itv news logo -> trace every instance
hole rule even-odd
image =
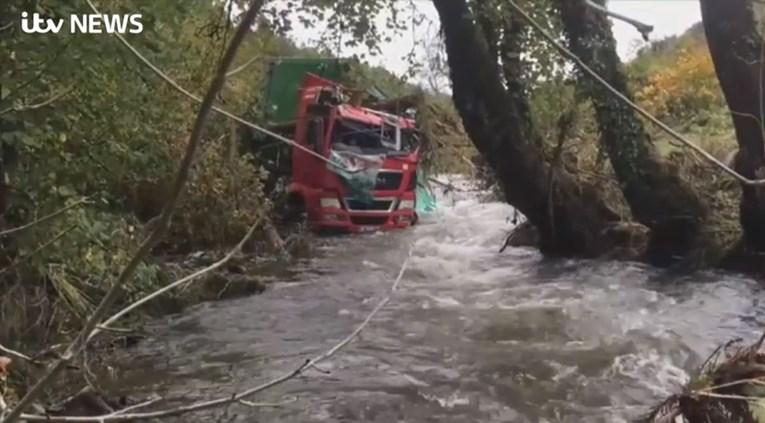
[[[114,15],[91,14],[75,15],[70,15],[68,20],[61,18],[56,19],[52,18],[43,18],[39,13],[35,13],[30,16],[27,12],[22,12],[21,17],[21,28],[24,33],[38,33],[42,34],[50,32],[54,33],[58,33],[64,28],[64,24],[68,22],[68,32],[71,34],[81,33],[86,34],[118,33],[123,34],[127,33],[136,34],[143,32],[143,25],[141,21],[142,14]]]

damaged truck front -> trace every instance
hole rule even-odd
[[[414,224],[417,218],[415,210],[419,153],[419,141],[414,119],[363,106],[358,102],[359,92],[347,89],[338,81],[347,70],[346,63],[333,59],[281,59],[272,69],[267,98],[266,109],[274,116],[281,117],[280,122],[271,122],[271,126],[296,142],[286,153],[271,158],[287,166],[271,166],[288,170],[288,182],[286,188],[288,213],[292,215],[304,214],[310,227],[317,230],[332,230],[355,233],[381,229],[403,228]],[[294,100],[284,97],[294,95]]]

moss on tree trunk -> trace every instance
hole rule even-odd
[[[671,263],[674,258],[683,256],[698,246],[707,213],[703,203],[691,186],[681,179],[675,170],[662,160],[637,114],[627,105],[618,99],[602,85],[589,76],[582,76],[580,88],[593,101],[602,143],[613,167],[623,193],[635,220],[651,229],[651,234],[647,253],[649,260],[655,264],[664,265]],[[619,91],[630,97],[630,90],[618,55],[608,19],[603,13],[588,6],[584,0],[558,0],[557,4],[560,11],[564,29],[574,53]]]
[[[735,169],[741,174],[751,179],[765,178],[765,148],[762,123],[763,109],[763,57],[762,16],[764,7],[751,0],[701,0],[702,18],[708,44],[716,72],[731,113],[739,146],[739,152],[735,161]],[[740,205],[740,219],[747,247],[757,252],[765,252],[765,188],[742,185],[742,199]]]

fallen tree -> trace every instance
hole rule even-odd
[[[672,423],[680,421],[687,423],[765,423],[765,354],[762,350],[763,336],[758,341],[750,345],[746,345],[740,340],[733,340],[717,348],[693,376],[682,392],[671,396],[655,407],[645,418],[640,420],[641,423]]]

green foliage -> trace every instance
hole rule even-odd
[[[297,21],[306,28],[321,30],[320,45],[324,50],[334,51],[338,45],[350,47],[365,46],[370,54],[380,54],[379,43],[383,40],[389,41],[406,28],[401,15],[411,6],[397,0],[289,0],[285,3],[274,2],[266,6],[264,14],[271,27],[279,34],[288,34],[294,27],[294,22]],[[381,26],[376,17],[385,15],[385,19]]]
[[[3,144],[2,162],[9,194],[0,199],[5,210],[3,227],[17,226],[58,209],[86,195],[90,203],[3,241],[3,259],[11,268],[0,276],[0,287],[6,291],[22,287],[30,296],[43,296],[34,307],[3,303],[3,313],[15,314],[16,331],[8,326],[1,336],[27,334],[35,338],[34,326],[46,322],[33,315],[69,314],[80,317],[86,315],[125,264],[148,231],[142,222],[158,214],[175,173],[198,105],[164,84],[112,37],[68,34],[24,34],[16,24],[0,33],[0,140]],[[191,180],[170,228],[171,238],[163,247],[182,251],[227,244],[240,237],[258,214],[270,209],[262,190],[262,174],[253,158],[239,157],[231,140],[232,126],[221,117],[209,119],[202,155],[195,164]],[[138,49],[183,86],[200,95],[210,80],[218,59],[233,31],[223,3],[122,1],[110,0],[97,3],[102,13],[143,13],[144,33],[127,36]],[[265,29],[247,37],[235,65],[249,64],[229,80],[218,102],[233,112],[246,116],[255,114],[267,64],[263,60],[249,61],[252,57],[278,55],[286,43]],[[85,2],[40,1],[35,11],[62,18],[72,13],[89,13]],[[143,263],[127,288],[133,297],[157,285],[157,267]],[[33,6],[32,2],[17,0],[0,5],[0,16],[16,16]],[[57,319],[64,326],[69,319]]]
[[[731,134],[732,130],[730,117],[716,76],[715,69],[707,48],[702,26],[699,22],[683,34],[656,41],[641,50],[638,55],[627,67],[628,72],[636,89],[635,96],[639,104],[655,115],[683,131],[710,135]]]
[[[91,13],[84,1],[52,0],[13,0],[0,3],[0,135],[2,164],[9,194],[0,193],[0,208],[5,209],[3,227],[19,226],[86,196],[88,204],[6,240],[1,252],[12,270],[0,275],[0,287],[10,291],[19,287],[53,301],[45,302],[48,314],[68,313],[79,318],[87,313],[148,232],[147,222],[160,212],[175,173],[198,105],[164,83],[113,37],[63,33],[23,34],[18,23],[6,27],[5,17],[19,17],[22,11],[38,12],[47,17],[66,18],[71,14]],[[276,2],[268,2],[257,29],[246,37],[217,104],[250,120],[258,121],[261,94],[272,57],[296,55],[322,56],[335,41],[351,45],[365,45],[374,53],[377,43],[401,29],[402,3],[389,1],[340,1],[306,0],[283,11]],[[239,155],[240,129],[216,114],[209,119],[202,148],[170,229],[170,237],[161,248],[181,252],[201,248],[213,248],[236,241],[257,216],[271,209],[262,185],[266,174],[255,157]],[[200,96],[210,81],[217,62],[234,30],[230,17],[243,8],[243,2],[152,2],[145,0],[101,0],[96,3],[102,13],[142,13],[143,33],[125,35],[146,57],[183,86]],[[410,87],[383,69],[359,64],[353,78],[361,85],[377,87],[389,95],[403,95]],[[294,19],[310,25],[326,23],[323,49],[298,48],[286,36]],[[156,267],[145,263],[127,289],[133,297],[155,286],[159,278]],[[19,329],[34,322],[34,307],[18,307],[19,315],[31,313],[29,319],[17,318]],[[382,27],[375,17],[385,10],[390,15]]]
[[[423,135],[424,141],[422,152],[423,165],[427,172],[451,174],[473,174],[476,170],[476,165],[472,162],[476,152],[465,131],[461,119],[450,98],[443,95],[424,95],[418,107],[417,124]]]

